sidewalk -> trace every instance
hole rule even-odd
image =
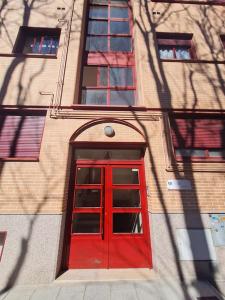
[[[13,288],[4,294],[0,294],[0,300],[73,300],[149,300],[195,300],[200,299],[197,297],[207,297],[200,300],[220,300],[225,299],[225,297],[220,296],[218,292],[207,282],[195,282],[191,284],[186,288],[185,287],[175,282],[158,280],[156,281],[124,281],[102,282],[94,282],[74,283],[76,282],[61,283],[55,282],[49,285],[29,286],[22,286]]]

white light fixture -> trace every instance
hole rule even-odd
[[[113,137],[115,134],[115,133],[114,129],[110,126],[106,126],[105,128],[104,126],[104,131],[105,135],[109,137]]]

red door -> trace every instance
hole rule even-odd
[[[69,268],[134,268],[151,267],[151,254],[149,238],[149,231],[144,173],[142,160],[134,163],[128,162],[89,163],[86,161],[78,161],[76,167],[76,173],[74,199],[73,205],[70,248],[69,259]]]

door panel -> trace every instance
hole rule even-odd
[[[144,172],[142,163],[138,164],[132,164],[129,160],[129,164],[116,163],[98,164],[77,163],[75,185],[73,208],[71,227],[71,237],[69,261],[69,268],[122,268],[145,267],[151,267],[150,249],[147,206],[146,201]]]

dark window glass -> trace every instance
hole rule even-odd
[[[128,8],[118,7],[111,7],[110,12],[110,17],[113,18],[128,18],[129,14],[128,16]]]
[[[108,0],[90,0],[90,3],[95,4],[106,4],[107,5],[108,4]]]
[[[110,33],[113,34],[129,34],[130,32],[129,26],[129,22],[125,21],[111,21],[110,24]]]
[[[135,234],[142,233],[142,223],[141,214],[139,213],[114,213],[113,216],[113,233],[131,233]]]
[[[139,184],[139,170],[135,168],[113,168],[113,184]]]
[[[100,231],[100,214],[96,213],[75,213],[74,215],[73,213],[72,229],[72,233],[99,233]]]
[[[176,46],[175,51],[177,60],[178,59],[182,59],[186,60],[191,59],[189,47],[184,47],[186,46],[180,47],[182,46]]]
[[[81,168],[77,168],[76,181],[77,184],[100,184],[101,182],[101,169],[99,168],[93,168],[83,167]]]
[[[105,90],[97,90],[92,89],[88,90],[83,90],[82,93],[82,104],[99,105],[106,105],[107,103],[107,91]]]
[[[59,42],[59,38],[57,37],[45,35],[41,36],[40,34],[35,34],[35,33],[26,37],[24,46],[23,53],[45,54],[56,54],[57,52]]]
[[[114,67],[116,68],[110,68],[110,86],[114,87],[115,86],[133,86],[132,69],[133,68],[118,68]]]
[[[197,149],[176,149],[176,154],[177,156],[188,157],[192,156],[193,157],[204,157],[205,155],[205,150]]]
[[[86,51],[93,51],[98,52],[96,51],[102,52],[106,52],[108,50],[107,37],[98,37],[90,36],[92,37],[87,37],[86,42]]]
[[[122,190],[117,189],[115,190],[113,190],[113,207],[140,207],[140,195],[139,190],[134,190],[120,189]]]
[[[134,91],[132,90],[124,91],[118,90],[116,91],[110,91],[110,104],[113,105],[134,105],[135,103]]]
[[[111,3],[114,4],[127,4],[128,1],[126,0],[111,0]]]
[[[215,149],[213,150],[208,150],[209,157],[221,157],[225,158],[225,150],[218,150],[220,149],[216,150]]]
[[[99,76],[100,74],[99,78],[99,82],[100,86],[107,86],[108,84],[108,68],[106,67],[100,67]]]
[[[174,57],[174,55],[173,48],[168,46],[169,47],[165,46],[161,46],[160,44],[159,49],[159,55],[161,59],[173,59]]]
[[[187,60],[191,59],[190,50],[190,48],[186,46],[161,46],[160,44],[159,49],[159,54],[161,59],[176,59]]]
[[[83,78],[82,85],[83,87],[90,86],[88,87],[93,87],[97,86],[97,79],[98,67],[94,66],[84,66],[83,69]]]
[[[100,207],[101,192],[100,190],[92,189],[80,189],[82,190],[77,190],[75,194],[75,207]]]
[[[89,21],[88,24],[88,34],[107,34],[108,32],[108,25],[107,21]]]
[[[125,37],[111,37],[110,40],[110,50],[113,51],[119,51],[130,52],[131,50],[131,38]]]
[[[90,7],[89,14],[89,18],[106,19],[108,18],[108,8],[106,7],[99,6],[101,7],[99,7],[95,6],[97,7],[93,6],[95,7]]]

